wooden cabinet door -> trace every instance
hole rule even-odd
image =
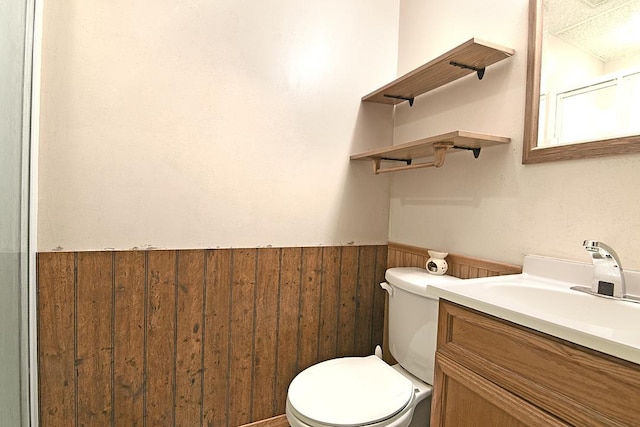
[[[431,427],[505,427],[542,426],[546,427],[557,426],[567,426],[567,424],[496,385],[445,356],[437,352],[434,385],[434,393],[432,400]]]
[[[627,361],[604,355],[576,345],[440,299],[437,354],[465,367],[476,375],[547,413],[571,425],[586,427],[601,427],[640,426],[640,413],[637,409],[640,401],[640,366]]]

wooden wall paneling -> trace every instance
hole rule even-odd
[[[40,369],[40,409],[43,425],[96,425],[195,425],[229,427],[265,420],[284,413],[288,384],[300,370],[318,361],[341,356],[370,355],[382,330],[384,292],[377,285],[384,277],[387,254],[386,246],[334,247],[98,252],[38,254]]]
[[[114,252],[114,265],[115,288],[114,329],[114,420],[116,426],[142,426],[144,415],[144,360],[145,338],[145,284],[146,256],[144,251]]]
[[[357,287],[359,248],[352,246],[342,248],[341,264],[340,289],[337,346],[337,356],[340,357],[355,355],[355,310]]]
[[[285,413],[286,396],[288,385],[298,372],[297,363],[300,292],[300,270],[302,249],[298,248],[283,248],[281,252],[281,264],[278,326],[277,333],[277,368],[275,402],[275,414],[281,414]]]
[[[384,306],[384,323],[382,340],[383,360],[391,365],[398,363],[391,354],[389,346],[389,331],[387,319],[389,314],[388,309],[389,300],[387,292],[383,290]],[[387,268],[403,267],[403,256],[403,252],[400,248],[392,246],[387,246]]]
[[[318,337],[319,341],[318,350],[318,361],[328,360],[336,357],[337,351],[338,313],[340,287],[340,271],[341,247],[324,247],[322,250],[322,297],[321,304],[319,308],[319,328]]]
[[[487,277],[510,274],[518,274],[522,272],[522,268],[520,265],[516,265],[493,261],[463,256],[450,253],[447,258],[448,264],[459,265],[460,267],[460,277],[465,278]]]
[[[398,251],[390,248],[388,248],[387,255],[388,255],[387,262],[387,267],[389,268],[394,267],[398,265],[396,258]]]
[[[473,266],[469,266],[469,269],[468,278],[478,278],[479,276],[479,270],[478,268]]]
[[[397,362],[391,353],[389,345],[389,333],[388,322],[385,320],[383,342],[383,360],[389,364],[392,365],[396,364]],[[385,304],[384,313],[385,319],[389,317],[389,297],[385,290]],[[400,260],[402,259],[402,251],[398,250],[394,250],[396,253],[396,261],[401,262],[394,267],[405,267]],[[417,267],[415,264],[413,265],[408,265],[411,267]],[[388,250],[391,251],[391,248]]]
[[[203,425],[209,427],[226,427],[228,423],[229,395],[229,363],[230,349],[229,345],[231,300],[231,250],[226,249],[207,250],[206,259],[205,313],[204,344],[204,358]]]
[[[419,266],[419,262],[418,264],[419,259],[418,255],[413,253],[407,252],[406,251],[403,255],[403,263],[404,265],[413,266]]]
[[[389,253],[392,254],[392,264],[394,267],[401,266],[403,265],[403,261],[402,258],[403,254],[401,251],[397,250],[391,250],[391,247]]]
[[[321,306],[322,290],[322,248],[316,247],[304,247],[302,251],[301,276],[300,312],[299,341],[298,370],[301,371],[317,362],[319,338],[319,307]]]
[[[388,249],[388,258],[387,260],[388,268],[398,267],[405,266],[414,266],[410,259],[405,261],[405,251],[398,248],[392,247],[390,246]]]
[[[393,251],[394,255],[394,267],[401,266],[403,266],[403,263],[402,258],[403,252],[399,250],[395,250]]]
[[[398,266],[397,265],[396,259],[396,255],[397,251],[392,249],[388,248],[387,253],[387,268],[390,268]]]
[[[146,363],[147,392],[146,403],[146,413],[147,425],[173,425],[175,418],[175,383],[176,318],[177,314],[176,305],[176,251],[149,251],[148,256],[148,271],[147,332]]]
[[[258,255],[256,277],[254,350],[253,364],[254,368],[254,385],[252,389],[252,414],[251,418],[253,421],[266,419],[274,416],[274,402],[276,370],[276,356],[277,346],[276,333],[278,326],[278,309],[280,258],[280,249],[272,248],[258,249]]]
[[[77,265],[76,299],[77,321],[76,367],[77,383],[77,426],[106,425],[111,424],[113,415],[112,376],[113,344],[112,330],[114,290],[113,277],[113,267],[114,257],[112,252],[86,252],[78,254]]]
[[[230,340],[231,352],[229,372],[230,380],[229,393],[230,397],[229,412],[229,426],[237,426],[251,422],[252,371],[255,300],[256,266],[257,249],[234,249],[232,253],[232,291],[231,329]]]
[[[39,373],[39,391],[40,421],[43,426],[56,427],[75,427],[75,369],[74,365],[75,339],[75,255],[71,253],[42,253],[37,256],[38,329]]]
[[[519,274],[522,270],[521,266],[470,257],[449,253],[447,260],[449,267],[447,274],[465,279],[494,276],[509,274]],[[390,242],[388,246],[388,262],[389,268],[394,267],[414,267],[425,268],[426,261],[429,257],[428,253],[428,249],[413,246]]]
[[[467,277],[468,275],[468,266],[462,266],[458,264],[453,264],[449,266],[449,270],[447,274],[449,274],[455,277]],[[463,269],[466,269],[466,272],[463,271]]]
[[[374,350],[377,345],[383,346],[384,325],[385,299],[387,293],[378,285],[385,280],[385,272],[387,268],[387,251],[386,246],[378,246],[376,250],[375,273],[374,272],[373,292],[374,296],[371,331],[371,343]]]
[[[376,246],[361,246],[359,250],[357,285],[355,311],[355,338],[354,347],[355,355],[363,356],[373,354],[374,348],[372,348],[371,335],[373,309],[375,280]]]
[[[204,303],[205,263],[205,252],[201,250],[182,250],[177,253],[177,296],[176,337],[176,372],[175,413],[176,425],[193,426],[201,424],[202,406],[202,376],[203,368],[202,364],[203,350],[202,327],[204,323],[203,314]]]

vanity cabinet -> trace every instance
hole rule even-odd
[[[431,426],[640,426],[640,366],[512,323],[441,299],[440,304]]]

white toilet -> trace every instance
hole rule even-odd
[[[432,275],[422,268],[388,268],[385,277],[388,282],[380,284],[389,294],[389,343],[391,354],[399,362],[391,367],[376,356],[338,358],[319,363],[304,370],[295,377],[289,386],[286,407],[286,415],[291,427],[344,427],[363,426],[382,427],[429,426],[429,420],[435,356],[438,309],[437,297],[431,296],[426,291],[427,284],[443,283],[460,280],[454,277]]]

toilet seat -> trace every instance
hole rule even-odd
[[[288,410],[306,425],[317,426],[355,426],[379,424],[398,416],[413,404],[414,392],[413,384],[404,376],[375,356],[332,359],[312,366],[297,375],[289,386],[287,401]]]

